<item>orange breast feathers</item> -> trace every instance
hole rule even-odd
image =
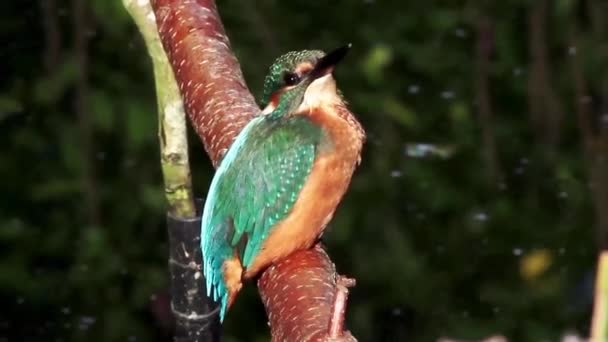
[[[365,136],[360,124],[341,102],[335,105],[310,108],[302,115],[307,115],[316,123],[323,127],[329,138],[329,142],[320,147],[320,155],[317,157],[305,184],[289,215],[275,226],[261,248],[260,252],[248,269],[245,270],[244,277],[250,278],[272,263],[283,258],[297,250],[308,248],[315,242],[331,219],[335,210],[347,189],[354,171],[360,160],[360,155]]]

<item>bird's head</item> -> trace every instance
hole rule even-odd
[[[262,101],[263,113],[281,116],[299,112],[327,101],[341,100],[332,73],[336,64],[342,60],[350,48],[350,44],[326,54],[319,50],[307,50],[290,52],[278,58],[271,66],[264,82],[264,92]]]

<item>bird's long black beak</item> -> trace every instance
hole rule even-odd
[[[349,43],[348,45],[338,48],[332,51],[323,57],[319,60],[310,74],[311,79],[315,79],[326,75],[332,72],[337,64],[344,58],[350,49],[352,45]]]

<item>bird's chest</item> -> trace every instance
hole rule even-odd
[[[321,107],[310,114],[312,120],[317,122],[323,128],[325,135],[318,149],[318,154],[310,178],[318,183],[316,187],[316,195],[319,202],[326,202],[328,207],[325,211],[329,216],[326,220],[330,219],[333,211],[346,191],[355,168],[359,164],[363,138],[363,132],[358,123],[349,112],[339,112],[344,108],[338,107],[329,112]]]
[[[253,264],[246,271],[245,278],[254,275],[262,268],[274,261],[282,258],[296,250],[309,247],[317,239],[331,219],[350,182],[354,170],[359,161],[364,134],[354,119],[350,117],[354,122],[350,122],[335,113],[329,113],[318,110],[314,110],[309,113],[310,118],[324,130],[324,137],[317,147],[317,152],[312,168],[287,217],[276,225],[264,243],[261,251]]]

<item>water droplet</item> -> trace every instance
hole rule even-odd
[[[454,33],[457,37],[462,38],[466,38],[467,36],[467,31],[465,29],[461,28],[458,28],[454,30]]]
[[[446,159],[452,156],[455,151],[455,147],[448,145],[438,145],[426,143],[407,143],[405,147],[405,155],[409,157],[418,158],[436,157]]]
[[[523,253],[523,249],[521,248],[514,248],[513,250],[513,254],[516,256],[521,256]]]
[[[84,324],[91,325],[95,323],[96,322],[96,318],[92,316],[82,316],[81,319],[81,323]]]
[[[519,67],[517,67],[513,69],[513,75],[517,77],[522,75],[523,73],[523,69]]]
[[[577,54],[577,48],[574,46],[570,46],[568,49],[568,54],[572,56]]]
[[[64,313],[62,314],[67,315],[71,313],[71,309],[68,307],[64,307],[62,308],[61,309],[61,313]]]
[[[85,331],[89,329],[96,321],[96,318],[91,316],[82,316],[80,319],[79,324],[78,326],[81,331]]]
[[[603,126],[608,126],[608,113],[603,113],[600,118],[600,121]]]
[[[420,87],[418,85],[414,84],[408,87],[408,92],[411,94],[418,94],[420,90]]]
[[[561,246],[558,250],[558,254],[563,255],[566,253],[566,248],[562,247]]]
[[[96,156],[97,160],[104,161],[106,158],[106,152],[101,151],[96,154]]]
[[[449,90],[445,90],[441,92],[441,97],[446,100],[453,99],[455,97],[455,93],[453,91]]]
[[[477,212],[473,214],[473,220],[480,222],[484,222],[488,220],[489,217],[488,217],[487,213],[483,212]]]
[[[19,304],[20,305],[24,303],[25,301],[26,300],[22,297],[18,297],[16,301],[18,305]]]
[[[559,198],[564,199],[568,198],[568,193],[565,191],[561,191],[558,195]]]
[[[392,172],[391,170],[390,176],[393,178],[398,178],[402,176],[402,171],[398,170],[393,170]]]
[[[124,161],[124,166],[127,168],[131,168],[135,166],[136,164],[136,163],[135,159],[129,158]]]

